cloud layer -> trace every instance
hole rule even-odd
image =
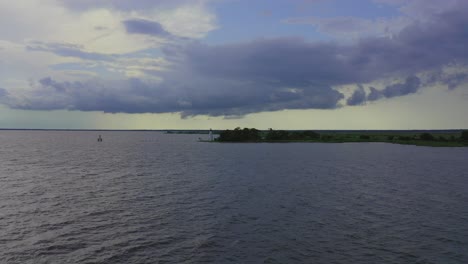
[[[170,36],[170,33],[165,30],[160,23],[143,19],[130,19],[123,21],[123,23],[127,32],[131,34],[144,34],[158,36]]]
[[[141,75],[133,78],[102,78],[62,81],[51,76],[32,82],[29,88],[20,92],[10,88],[0,93],[0,101],[12,108],[38,110],[67,109],[71,110],[137,113],[152,113],[181,112],[183,116],[203,114],[212,115],[238,116],[250,113],[288,109],[332,109],[348,105],[360,105],[370,101],[403,96],[416,93],[426,85],[436,82],[444,83],[452,90],[467,81],[467,74],[461,73],[449,76],[437,74],[446,66],[465,67],[468,62],[468,15],[468,4],[464,1],[456,1],[451,8],[429,15],[422,20],[409,23],[397,33],[386,36],[368,36],[350,43],[343,44],[336,41],[324,42],[313,42],[297,37],[262,39],[234,44],[212,45],[204,44],[195,37],[173,38],[178,33],[156,19],[123,17],[120,22],[129,38],[136,35],[165,39],[157,51],[144,48],[145,56],[161,57],[170,66],[165,70],[137,68]],[[78,59],[78,63],[105,63],[113,65],[129,54],[110,54],[88,51],[79,45],[72,44],[34,41],[26,45],[29,52],[45,52],[68,58]],[[143,1],[136,6],[130,5],[128,1],[114,1],[112,6],[121,10],[144,9],[149,2]],[[403,81],[391,83],[380,89],[362,86],[388,77]],[[64,1],[65,6],[74,10],[81,10],[90,6],[83,2],[76,4],[71,1]],[[358,85],[350,96],[336,88],[345,85]],[[94,1],[97,6],[112,5],[111,1]],[[421,75],[428,72],[433,74],[431,80],[423,80]]]

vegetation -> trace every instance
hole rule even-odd
[[[429,133],[423,133],[420,135],[420,139],[422,140],[431,141],[435,140],[434,136]]]
[[[280,130],[276,131],[271,129],[269,131],[265,133],[264,138],[267,141],[297,141],[312,140],[319,139],[321,135],[313,131],[288,131]]]
[[[370,138],[370,136],[368,135],[360,135],[359,138],[363,140],[369,140]]]
[[[253,128],[245,128],[241,129],[239,127],[233,130],[229,130],[221,131],[216,141],[223,142],[311,142],[334,143],[357,142],[381,142],[424,146],[445,147],[453,147],[468,146],[468,131],[430,131],[419,133],[411,131],[322,131],[319,133],[315,131],[294,131],[276,130],[270,129],[265,131],[261,131]]]
[[[260,131],[256,129],[252,128],[251,129],[247,128],[242,129],[238,127],[233,130],[227,130],[220,132],[219,136],[217,140],[219,141],[230,142],[254,142],[259,141],[261,140]]]
[[[274,130],[270,129],[269,131],[263,132],[253,128],[246,128],[242,129],[238,127],[233,130],[227,130],[220,132],[219,138],[216,140],[226,142],[252,142],[263,141],[267,142],[286,141],[307,141],[320,139],[320,134],[313,131],[294,131]]]
[[[463,131],[461,133],[460,140],[464,141],[468,141],[468,130]]]

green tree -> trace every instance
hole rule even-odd
[[[421,135],[419,136],[421,140],[430,141],[431,141],[435,140],[434,136],[432,134],[428,133],[421,133],[423,134],[419,134]]]
[[[461,139],[463,141],[468,141],[468,130],[465,130],[461,132],[460,140]]]
[[[252,129],[246,128],[242,129],[238,127],[233,130],[225,130],[221,132],[219,138],[218,136],[218,141],[235,142],[241,142],[258,141],[261,139],[259,131],[257,129],[251,128]]]
[[[360,134],[359,139],[364,140],[369,140],[370,138],[370,136],[368,135],[361,135]]]
[[[312,131],[303,131],[302,134],[302,139],[309,140],[315,139],[319,139],[320,138],[320,134],[316,132]]]
[[[274,130],[270,129],[267,134],[265,138],[265,139],[269,141],[284,140],[288,140],[290,139],[289,134],[287,131],[279,130]]]

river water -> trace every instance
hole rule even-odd
[[[199,135],[175,135],[156,132],[26,131],[0,131],[0,263],[446,263],[468,263],[468,148],[436,148],[374,143],[269,143],[247,144],[197,142]],[[96,142],[98,134],[102,134],[103,142]]]

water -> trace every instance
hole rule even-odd
[[[38,131],[0,131],[0,263],[468,263],[468,148],[435,148],[373,143],[317,144],[298,143],[284,144],[222,144],[197,142],[199,135],[171,135],[154,132],[68,132]],[[97,144],[97,134],[102,134],[104,141]]]

